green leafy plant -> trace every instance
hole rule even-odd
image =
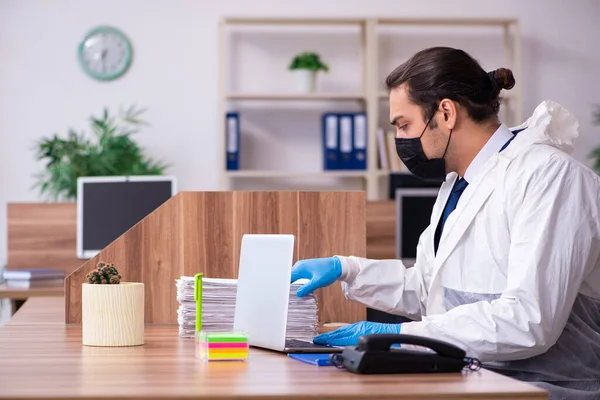
[[[590,157],[594,160],[594,164],[593,167],[595,171],[599,174],[600,174],[600,146],[598,146],[590,153]],[[599,125],[600,127],[600,105],[596,105],[596,109],[593,113],[593,121],[592,121],[594,125]]]
[[[97,269],[87,274],[88,283],[93,284],[119,284],[120,282],[121,276],[115,267],[113,263],[107,264],[103,262],[98,262]]]
[[[328,72],[330,67],[321,61],[320,57],[317,53],[311,52],[302,52],[294,57],[289,67],[290,70],[306,69],[312,71],[317,71],[322,70]]]
[[[93,137],[88,138],[72,129],[68,131],[67,138],[62,138],[55,134],[49,138],[42,138],[36,145],[36,155],[38,160],[45,162],[45,170],[35,176],[37,181],[34,187],[39,188],[40,194],[48,196],[56,200],[61,199],[75,199],[77,195],[77,178],[87,176],[121,176],[144,175],[162,175],[167,166],[145,156],[140,148],[132,138],[132,135],[138,132],[140,126],[148,124],[139,117],[146,111],[132,106],[124,110],[120,110],[118,117],[112,117],[106,107],[99,118],[93,116],[89,118]]]

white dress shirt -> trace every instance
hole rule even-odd
[[[502,123],[472,161],[465,172],[464,178],[468,183],[473,182],[474,178],[488,159],[495,153],[500,151],[502,147],[507,141],[513,137],[513,134],[507,126]]]

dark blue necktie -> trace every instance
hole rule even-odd
[[[454,210],[461,196],[465,189],[468,185],[468,182],[463,178],[459,178],[455,184],[448,199],[446,206],[442,215],[442,219],[441,223],[440,232],[442,231],[447,218]]]
[[[449,197],[446,204],[434,235],[434,250],[436,254],[445,222],[448,217],[451,213],[455,209],[460,197],[469,183],[463,178],[461,178],[456,181]]]

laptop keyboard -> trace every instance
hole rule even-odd
[[[319,348],[330,347],[330,346],[315,344],[314,343],[301,340],[293,339],[286,339],[285,343],[285,347],[288,348]]]

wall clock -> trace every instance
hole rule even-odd
[[[115,28],[106,26],[100,26],[88,32],[80,44],[78,50],[78,55],[79,61],[85,73],[95,79],[102,80],[113,80],[123,75],[130,66],[132,57],[132,47],[130,41],[122,32]]]

